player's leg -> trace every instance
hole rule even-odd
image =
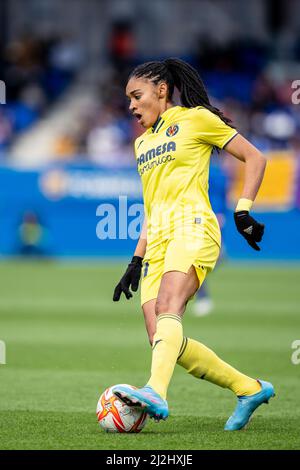
[[[241,393],[242,397],[245,397],[242,405],[242,417],[240,411],[240,399],[236,410],[226,425],[225,429],[241,429],[249,419],[254,410],[274,393],[273,387],[268,383],[261,381],[261,385],[253,379],[242,374],[224,362],[210,349],[198,342],[187,338],[183,338],[179,352],[177,363],[184,367],[190,373],[196,377],[205,379],[220,386],[228,388],[237,394]],[[156,328],[156,313],[160,313],[160,309],[155,310],[162,265],[158,266],[154,269],[155,263],[150,263],[149,271],[142,279],[141,297],[150,344]],[[169,293],[166,289],[166,296],[161,296],[161,309],[174,311],[182,315],[188,300],[205,278],[206,270],[202,265],[197,263],[196,268],[198,283],[195,279],[195,273],[191,266],[189,270],[192,275],[188,278],[191,282],[190,291],[185,293],[185,301],[172,295],[174,293],[172,287]],[[183,257],[178,256],[180,252],[178,244],[172,244],[165,261],[165,270],[176,260],[177,266],[184,271],[188,260],[188,253]],[[148,403],[144,402],[142,406],[151,406],[151,398],[158,402],[161,400],[162,417],[167,416],[167,405],[159,395],[155,398],[149,386],[150,396]],[[125,391],[125,399],[126,395],[133,399],[130,404],[137,404],[138,400],[130,391]],[[212,259],[212,255],[205,253],[206,260]],[[169,296],[173,302],[167,305],[166,300]],[[158,384],[156,388],[164,387],[166,390],[166,385]],[[157,351],[159,346],[163,345],[161,340],[156,346]],[[174,320],[170,316],[167,320]],[[157,379],[151,377],[155,383]],[[170,378],[167,373],[168,383]],[[162,383],[166,382],[165,376]]]
[[[177,364],[186,369],[188,373],[192,375],[196,378],[206,380],[222,387],[227,388],[234,392],[238,396],[246,396],[260,391],[260,387],[256,380],[241,373],[218,357],[213,351],[201,343],[191,338],[183,337],[181,350],[178,355]],[[155,312],[156,306],[156,298],[147,302],[142,306],[143,310],[145,322],[150,344],[154,345],[154,338],[156,331],[157,317]]]
[[[188,300],[197,290],[199,286],[199,281],[191,262],[195,259],[195,248],[190,243],[184,239],[177,240],[173,239],[166,242],[161,249],[154,250],[148,261],[148,268],[142,278],[141,289],[141,299],[143,304],[156,298],[155,308],[156,320],[156,331],[152,348],[152,359],[151,376],[146,386],[135,391],[122,387],[114,390],[115,395],[127,403],[144,407],[149,415],[159,419],[168,417],[168,406],[166,400],[167,390],[183,341],[181,318]]]
[[[148,336],[149,342],[152,347],[153,344],[153,339],[156,332],[157,317],[155,312],[156,304],[156,299],[153,299],[143,304],[142,307],[146,329]]]
[[[192,375],[197,378],[206,380],[221,387],[229,389],[238,396],[247,396],[252,395],[260,391],[261,387],[257,380],[250,377],[242,373],[224,361],[219,357],[210,349],[203,344],[191,338],[186,338],[184,348],[178,359],[177,363],[183,367]]]
[[[257,381],[241,373],[220,359],[215,353],[205,346],[197,341],[190,339],[186,339],[177,362],[189,371],[194,377],[205,379],[222,387],[231,389],[237,395],[248,395],[256,393],[260,390],[260,386]],[[193,250],[194,243],[191,238],[188,243],[183,244],[186,241],[176,240],[169,244],[166,254],[165,265],[172,265],[173,259],[177,257],[177,264],[184,271],[186,268],[186,262],[192,262],[192,266],[195,278],[198,278],[198,286],[200,289],[207,277],[208,272],[215,266],[220,250],[215,241],[205,234],[197,247],[195,243],[197,255]],[[184,254],[184,258],[178,255],[177,253]],[[190,258],[194,254],[194,259]]]
[[[233,430],[242,429],[249,420],[253,412],[260,404],[268,402],[269,399],[274,393],[273,387],[269,383],[261,381],[259,383],[253,379],[242,374],[223,361],[211,350],[201,343],[190,338],[184,337],[177,361],[177,363],[186,369],[188,373],[199,379],[199,378],[207,380],[215,384],[233,391],[238,397],[238,405],[233,415],[226,423],[225,430]],[[153,345],[153,340],[156,330],[156,318],[155,309],[156,299],[152,299],[142,306],[148,335],[150,344]],[[251,393],[253,384],[257,390],[255,395]],[[244,402],[248,399],[248,404]]]
[[[236,430],[241,429],[246,425],[255,409],[261,404],[268,402],[269,398],[274,395],[273,387],[269,383],[261,381],[259,382],[241,373],[223,361],[211,350],[201,343],[190,338],[184,337],[177,361],[177,363],[187,370],[187,372],[195,377],[210,381],[210,382],[233,391],[238,397],[238,404],[235,411],[226,423],[225,430]],[[156,298],[143,305],[143,309],[148,336],[150,344],[152,345],[156,329],[156,319],[155,308]],[[245,400],[248,400],[248,406],[245,406]],[[263,389],[260,385],[263,384]]]
[[[220,386],[229,389],[238,396],[246,396],[259,392],[261,388],[258,381],[240,372],[221,359],[210,349],[203,344],[191,338],[182,338],[182,340],[177,358],[177,364],[185,368],[190,374],[199,379],[203,379]],[[148,337],[151,345],[160,339],[156,334],[157,326],[157,315],[163,310],[173,312],[179,312],[181,316],[185,309],[185,304],[175,304],[177,297],[174,297],[168,289],[173,290],[173,285],[167,282],[164,290],[164,281],[169,278],[171,273],[166,273],[162,281],[160,291],[162,294],[160,298],[161,306],[157,308],[157,299],[152,299],[142,305]],[[206,271],[202,269],[198,270],[198,277],[194,265],[190,269],[187,279],[185,298],[188,300],[195,292],[196,287],[203,282],[205,278]],[[161,305],[169,298],[172,303]],[[160,386],[155,387],[160,390]]]
[[[184,311],[187,301],[197,290],[199,283],[197,276],[193,267],[187,273],[179,272],[168,272],[163,275],[155,304],[155,327],[153,317],[149,316],[145,317],[146,325],[150,338],[156,328],[152,350],[152,359],[151,376],[146,386],[140,389],[132,390],[123,385],[113,389],[114,394],[123,401],[129,405],[134,406],[140,406],[144,408],[150,416],[158,420],[165,419],[168,415],[168,406],[165,400],[168,386],[178,357],[183,340],[181,317]],[[145,309],[150,312],[154,304],[153,298],[154,292],[150,276],[146,282],[149,288],[148,297],[149,301],[145,302]],[[147,298],[142,288],[142,298]],[[146,284],[142,281],[142,286]]]
[[[246,396],[260,391],[260,385],[256,380],[241,373],[218,357],[213,351],[201,343],[191,338],[185,338],[184,343],[182,347],[178,358],[177,363],[186,369],[192,375],[197,378],[204,379],[222,387],[227,388],[234,392],[238,396]],[[200,289],[207,277],[208,270],[199,263],[195,264],[194,269],[199,281]]]
[[[150,345],[152,346],[153,342],[153,340],[156,330],[156,316],[155,311],[156,299],[152,299],[142,305],[143,315],[144,313],[144,319]]]
[[[183,340],[182,318],[186,304],[189,298],[194,295],[198,288],[199,282],[194,268],[192,265],[187,273],[176,271],[169,271],[165,273],[162,278],[155,306],[156,322],[156,331],[153,340],[152,351],[152,357],[151,376],[147,384],[163,398],[166,399],[167,391],[180,350]]]
[[[263,403],[267,403],[270,398],[275,395],[273,385],[268,382],[254,379],[242,373],[221,359],[210,349],[199,342],[189,338],[185,338],[181,348],[177,363],[183,367],[191,374],[197,378],[204,379],[222,387],[231,390],[238,397],[238,403],[233,414],[228,420],[225,426],[225,430],[238,430],[243,428],[248,422],[255,409]],[[199,276],[200,286],[204,279],[202,269],[200,270],[198,265],[196,265],[196,270]]]

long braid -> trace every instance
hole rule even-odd
[[[199,106],[203,106],[221,118],[221,120],[232,127],[231,120],[225,116],[219,109],[211,104],[203,82],[197,70],[183,60],[176,58],[169,58],[162,62],[158,61],[147,62],[136,67],[131,73],[129,77],[144,78],[150,79],[153,83],[157,84],[162,81],[165,81],[168,85],[168,99],[172,100],[175,85],[180,93],[180,97],[182,105],[189,108]]]

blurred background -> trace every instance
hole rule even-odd
[[[143,130],[129,114],[124,88],[128,74],[134,66],[145,61],[176,56],[188,61],[200,72],[212,101],[228,115],[240,132],[268,157],[266,176],[254,207],[267,227],[259,258],[300,259],[299,229],[300,187],[300,114],[299,93],[292,86],[293,81],[300,78],[300,5],[296,0],[274,1],[202,0],[154,0],[150,2],[138,0],[73,0],[63,3],[58,0],[0,0],[0,79],[6,84],[6,104],[0,104],[0,256],[130,256],[137,240],[119,236],[118,219],[115,240],[99,239],[96,226],[104,214],[96,215],[98,204],[109,203],[119,211],[119,196],[126,196],[128,206],[141,201],[141,191],[133,153],[133,141]],[[243,165],[223,153],[214,159],[211,171],[212,203],[216,212],[230,212],[222,230],[228,258],[258,258],[244,243],[233,227],[231,212],[241,192]],[[135,219],[134,215],[128,215],[128,221]]]

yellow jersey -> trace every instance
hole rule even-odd
[[[138,171],[142,182],[145,213],[147,220],[147,246],[155,246],[163,240],[177,236],[185,236],[196,228],[198,234],[200,226],[203,233],[210,235],[217,244],[221,246],[221,237],[219,225],[216,217],[212,210],[208,194],[208,182],[210,157],[214,146],[222,148],[237,134],[237,130],[227,125],[216,115],[207,109],[201,106],[190,108],[175,106],[166,110],[158,119],[155,124],[135,140],[134,147]]]

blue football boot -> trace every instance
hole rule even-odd
[[[152,418],[156,421],[162,420],[166,420],[169,414],[167,401],[162,398],[159,394],[155,392],[151,386],[147,385],[142,388],[131,388],[124,385],[117,385],[111,389],[114,395],[128,406],[137,407],[141,407]]]
[[[244,428],[249,421],[253,413],[261,404],[265,403],[267,404],[270,398],[275,396],[274,388],[272,384],[268,382],[261,380],[257,380],[261,386],[261,390],[255,394],[247,396],[238,396],[238,403],[233,413],[227,421],[225,425],[224,430],[229,431],[240,430]]]

